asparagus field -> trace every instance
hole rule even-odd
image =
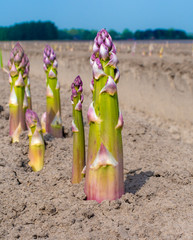
[[[107,77],[97,80],[97,74],[90,65],[90,58],[93,52],[93,42],[20,42],[24,52],[15,64],[9,55],[17,42],[0,42],[0,51],[2,55],[0,74],[0,131],[1,135],[0,146],[0,239],[30,239],[46,239],[117,240],[139,239],[148,240],[174,240],[178,239],[193,240],[193,208],[192,203],[193,187],[193,60],[192,43],[184,42],[115,42],[120,76],[115,96],[109,96],[106,89],[101,89],[100,80],[108,85]],[[87,153],[89,145],[89,139],[99,130],[91,132],[90,125],[87,119],[87,113],[92,101],[98,105],[103,97],[109,102],[118,97],[119,101],[119,108],[124,119],[124,126],[122,130],[123,152],[124,194],[120,191],[120,199],[110,201],[106,200],[99,203],[86,195],[84,191],[85,185],[85,177],[79,184],[72,184],[73,157],[76,161],[75,151],[78,147],[79,138],[85,135],[85,145],[80,148]],[[19,116],[26,114],[28,131],[24,122],[19,141],[13,142],[13,137],[9,136],[9,120],[15,113],[15,105],[10,103],[10,95],[17,81],[15,75],[9,77],[8,72],[13,70],[13,64],[20,77],[19,101],[23,103],[25,97],[28,109],[20,107],[21,112]],[[42,170],[35,172],[27,163],[33,162],[34,156],[32,150],[40,146],[38,153]],[[95,113],[103,117],[107,113],[105,108],[101,110],[95,104]],[[107,68],[105,50],[102,62],[106,73],[112,71]],[[92,92],[97,85],[102,97],[94,96]],[[57,105],[49,97],[48,85],[56,99]],[[112,107],[116,117],[116,125],[120,114],[117,107]],[[32,144],[32,137],[38,134],[38,146]],[[20,70],[19,65],[25,57],[24,67],[28,66],[24,76],[25,69]],[[47,119],[51,105],[55,105],[55,111]],[[113,69],[113,73],[108,79],[112,77],[116,82],[116,75],[118,71]],[[75,127],[82,129],[82,134],[78,137]],[[82,169],[88,154],[80,163]],[[107,128],[109,124],[104,125],[100,123],[100,128]],[[76,147],[73,151],[73,142],[76,142]],[[50,128],[50,133],[45,133],[46,129]],[[109,138],[104,144],[110,144]],[[74,112],[76,107],[81,111]],[[73,182],[80,181],[82,176]],[[52,126],[48,128],[48,121]],[[14,59],[18,52],[14,53]],[[75,124],[72,128],[72,120]],[[45,149],[43,142],[43,137],[45,142]]]

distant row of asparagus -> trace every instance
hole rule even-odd
[[[116,48],[112,41],[111,37],[105,29],[101,29],[94,40],[93,51],[90,61],[93,72],[93,78],[90,84],[90,87],[93,94],[92,101],[89,107],[87,116],[90,127],[89,132],[87,160],[85,165],[85,141],[83,119],[82,115],[83,93],[83,82],[78,75],[71,86],[72,91],[71,100],[73,108],[73,118],[72,122],[73,144],[72,183],[79,183],[86,173],[85,187],[85,191],[88,200],[95,200],[99,202],[106,200],[111,200],[120,198],[124,192],[123,179],[123,158],[122,137],[121,132],[123,125],[123,118],[118,104],[117,85],[120,75],[117,65],[118,61],[116,54]],[[46,111],[42,116],[41,123],[36,113],[32,109],[32,105],[30,89],[29,71],[30,67],[29,60],[20,44],[18,42],[11,52],[8,63],[9,71],[9,82],[11,86],[11,92],[9,101],[10,117],[10,133],[13,142],[19,141],[19,136],[22,131],[28,129],[29,143],[29,164],[35,172],[41,170],[44,164],[44,155],[45,149],[43,133],[49,133],[55,137],[63,137],[62,128],[60,96],[60,87],[57,75],[57,69],[58,65],[54,51],[49,45],[45,47],[43,56],[44,68],[47,78],[46,84],[47,88],[46,93]]]

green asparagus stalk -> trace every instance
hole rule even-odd
[[[40,171],[43,167],[44,163],[44,159],[45,147],[44,141],[42,133],[41,125],[38,117],[36,113],[33,111],[29,109],[28,108],[25,115],[26,117],[26,123],[28,128],[29,144],[29,156],[30,162],[28,163],[32,168],[33,171]]]
[[[9,129],[9,133],[12,138],[12,142],[19,142],[19,136],[22,131],[26,130],[25,115],[26,110],[28,106],[27,96],[25,92],[25,83],[24,81],[25,77],[29,70],[28,71],[27,64],[28,64],[26,55],[25,54],[23,49],[19,43],[17,43],[11,52],[9,62],[8,60],[9,74],[9,82],[11,86],[11,92],[9,102],[10,118],[9,123],[10,127]]]
[[[121,132],[123,125],[123,118],[119,108],[117,90],[117,85],[120,75],[117,66],[118,60],[116,54],[116,48],[112,41],[111,37],[105,29],[102,29],[97,35],[94,41],[93,49],[93,53],[90,60],[93,72],[93,79],[90,84],[93,95],[93,100],[88,110],[88,114],[87,115],[90,127],[89,131],[88,154],[87,156],[86,171],[85,192],[88,200],[95,200],[99,202],[106,200],[112,200],[120,198],[124,192],[123,177],[123,159],[122,136]]]
[[[78,75],[71,86],[72,92],[71,98],[71,102],[73,107],[73,119],[72,123],[73,139],[73,157],[72,176],[72,180],[71,180],[73,184],[78,183],[80,182],[84,175],[83,173],[82,175],[82,171],[85,165],[85,143],[84,130],[82,112],[82,101],[83,103],[82,86],[83,84],[81,79]]]
[[[60,89],[59,82],[57,78],[57,69],[58,65],[54,51],[49,45],[46,45],[44,52],[44,69],[46,73],[47,77],[47,83],[46,81],[47,89],[47,96],[46,117],[46,132],[49,133],[55,137],[62,137],[62,126],[61,115],[60,94]]]

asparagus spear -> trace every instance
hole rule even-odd
[[[0,66],[3,70],[3,63],[2,50],[0,48]]]
[[[30,65],[28,57],[26,55],[26,68],[24,72],[23,79],[24,77],[25,88],[25,92],[27,97],[28,105],[28,109],[32,109],[32,104],[31,95],[30,84],[30,80],[29,75]]]
[[[82,86],[83,84],[81,79],[80,76],[77,76],[71,86],[72,92],[71,98],[71,102],[73,107],[73,119],[72,123],[73,139],[73,157],[72,178],[72,183],[79,183],[83,177],[82,171],[85,165],[85,145],[84,130],[82,112],[82,101],[83,103]]]
[[[49,45],[46,45],[45,49],[44,50],[44,69],[46,73],[47,79],[46,86],[47,84],[47,96],[46,117],[46,132],[51,134],[55,137],[62,137],[62,126],[61,115],[60,94],[60,89],[59,82],[57,78],[57,69],[58,65],[54,51]]]
[[[95,200],[99,202],[106,200],[111,200],[120,198],[124,192],[123,179],[123,158],[122,137],[121,132],[123,124],[123,118],[120,110],[119,109],[117,91],[117,85],[120,75],[117,65],[118,61],[116,54],[116,48],[112,41],[111,37],[105,29],[102,29],[97,35],[94,41],[93,49],[93,53],[90,60],[93,72],[93,79],[91,83],[91,89],[93,93],[93,100],[88,110],[87,116],[90,125],[89,134],[88,151],[86,167],[86,172],[85,191],[88,200]]]
[[[9,74],[9,82],[11,86],[11,92],[9,101],[10,117],[9,123],[10,127],[9,133],[12,138],[13,143],[14,142],[19,142],[19,136],[21,132],[21,131],[26,130],[25,115],[26,110],[28,106],[27,96],[25,92],[25,84],[24,80],[29,71],[28,66],[27,68],[28,61],[23,49],[19,43],[17,43],[11,52],[9,62],[8,60]]]
[[[43,167],[44,163],[44,159],[45,147],[44,141],[42,133],[41,125],[38,117],[36,113],[33,111],[29,109],[28,108],[25,115],[26,117],[26,123],[28,128],[29,144],[29,156],[30,162],[28,163],[32,168],[33,171],[40,171]]]

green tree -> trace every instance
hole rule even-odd
[[[128,39],[132,39],[133,37],[133,33],[128,29],[124,29],[121,35],[121,39],[126,39],[124,40]]]

